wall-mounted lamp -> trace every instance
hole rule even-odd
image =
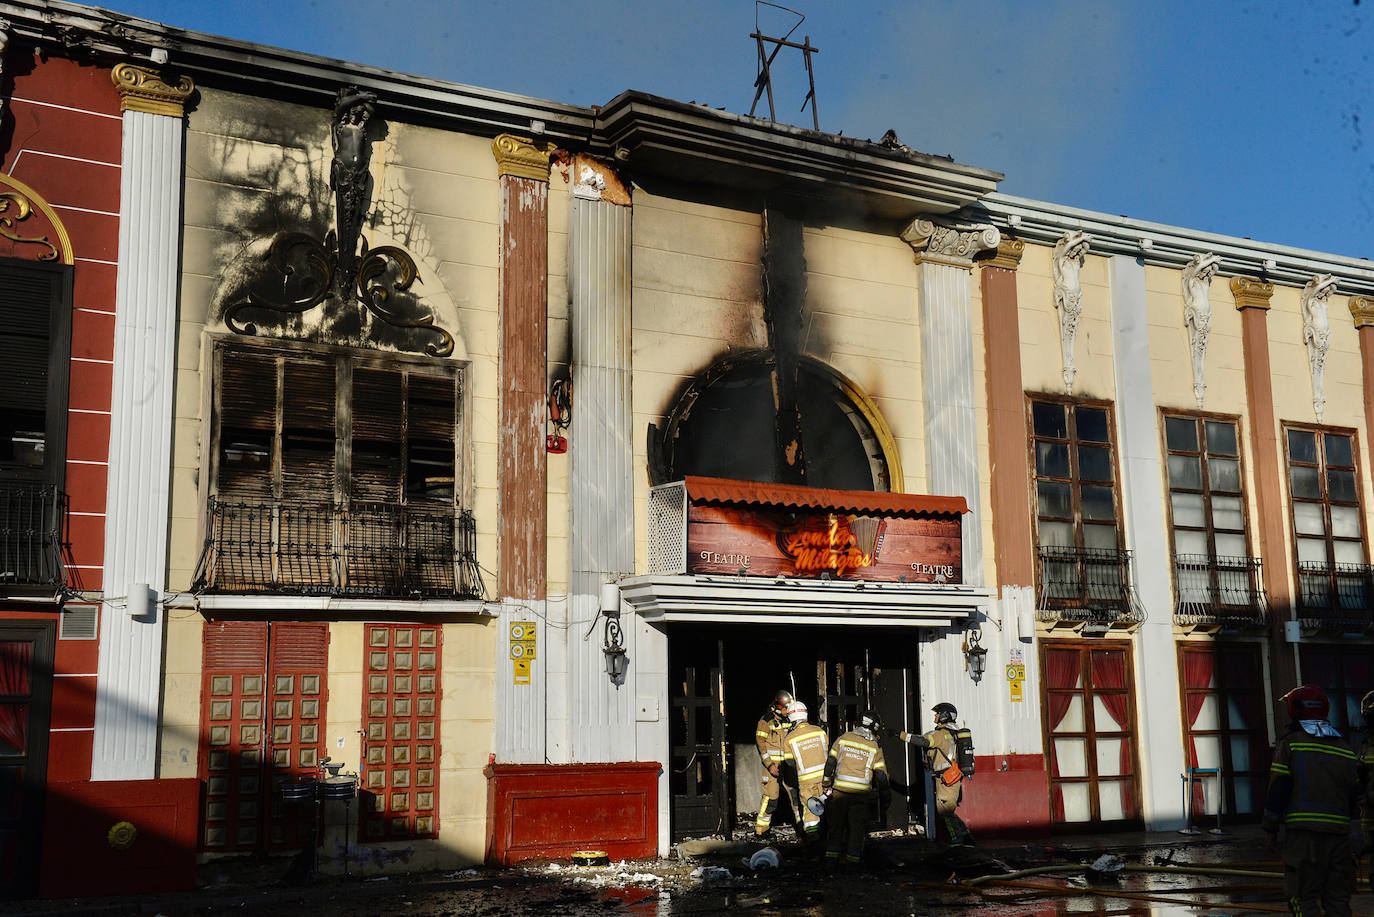
[[[985,672],[987,649],[981,646],[981,632],[974,628],[966,633],[963,649],[966,657],[966,669],[975,684],[979,683]]]
[[[605,617],[603,651],[607,673],[613,684],[619,685],[623,683],[626,673],[628,660],[623,641],[623,633],[620,622],[620,589],[616,583],[611,582],[601,585],[599,604],[601,614]]]

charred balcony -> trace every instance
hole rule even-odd
[[[8,592],[40,592],[55,591],[65,586],[65,567],[63,559],[68,502],[67,495],[55,485],[17,482],[0,482],[0,590]]]
[[[1304,627],[1345,631],[1365,631],[1374,623],[1374,566],[1364,564],[1303,561],[1298,564],[1299,595],[1298,600],[1298,616]]]
[[[465,599],[481,597],[482,588],[475,548],[475,523],[471,512],[449,505],[354,502],[230,502],[211,498],[208,507],[208,531],[194,586],[195,591],[228,594],[278,594],[340,597]]]
[[[1254,629],[1268,626],[1268,605],[1263,587],[1261,562],[1258,558],[1239,556],[1215,556],[1204,554],[1178,554],[1174,563],[1175,623],[1187,627],[1213,627],[1229,629]]]
[[[1039,586],[1038,619],[1060,625],[1105,625],[1113,627],[1132,627],[1145,621],[1145,614],[1135,596],[1131,578],[1131,551],[1053,546],[1040,546],[1037,550],[1039,565]]]

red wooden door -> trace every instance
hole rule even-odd
[[[438,813],[439,709],[442,687],[440,682],[442,630],[436,626],[400,624],[368,624],[366,655],[367,690],[364,699],[365,746],[363,776],[364,800],[360,831],[364,842],[392,839],[438,837]]]
[[[218,622],[206,624],[204,634],[200,776],[206,791],[201,847],[208,851],[250,851],[299,847],[311,840],[313,810],[308,803],[282,803],[279,792],[280,782],[290,776],[315,773],[323,752],[328,630],[323,623]]]

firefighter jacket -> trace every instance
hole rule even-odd
[[[1270,771],[1270,781],[1261,826],[1271,833],[1277,831],[1280,823],[1288,827],[1322,833],[1343,834],[1348,832],[1358,795],[1356,775],[1356,753],[1345,739],[1339,736],[1312,736],[1295,724],[1277,741]]]
[[[927,768],[937,775],[948,769],[955,760],[956,752],[954,733],[946,727],[937,727],[928,733],[922,734],[901,733],[901,739],[921,751]]]
[[[776,765],[782,762],[785,757],[783,742],[787,730],[791,724],[787,720],[774,717],[770,712],[761,717],[756,726],[756,746],[765,769],[770,765]]]
[[[876,741],[865,736],[857,731],[852,730],[839,737],[831,747],[825,769],[824,785],[846,793],[868,793],[876,788],[883,791],[888,783],[884,756]]]
[[[1357,754],[1357,780],[1363,795],[1363,816],[1361,821],[1363,830],[1368,834],[1374,831],[1374,733],[1369,733],[1362,741]]]
[[[784,740],[785,758],[791,761],[796,768],[798,784],[802,784],[822,779],[828,758],[828,741],[824,730],[818,726],[804,722],[797,725],[786,734]]]

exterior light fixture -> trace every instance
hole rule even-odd
[[[981,646],[981,632],[976,629],[967,632],[963,647],[966,658],[966,669],[975,685],[980,682],[985,672],[987,649]]]
[[[602,584],[599,604],[600,612],[605,618],[603,633],[604,637],[602,651],[604,656],[607,673],[612,683],[618,685],[623,684],[627,669],[628,659],[623,640],[623,633],[620,622],[620,591],[616,582]]]

